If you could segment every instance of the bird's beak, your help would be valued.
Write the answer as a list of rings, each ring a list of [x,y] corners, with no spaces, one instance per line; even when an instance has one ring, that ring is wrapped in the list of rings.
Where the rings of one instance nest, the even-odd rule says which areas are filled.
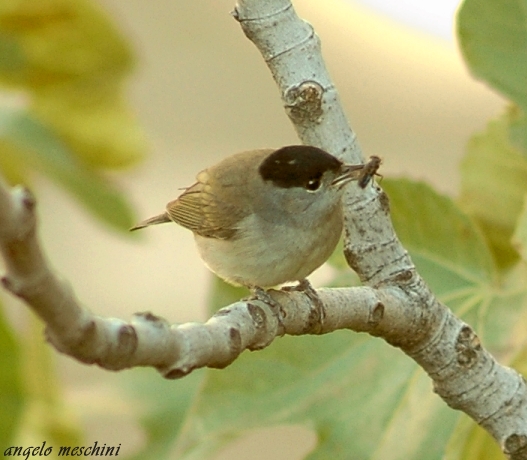
[[[349,165],[343,164],[336,178],[331,182],[331,186],[336,186],[339,188],[343,187],[346,184],[351,181],[356,180],[360,177],[361,172],[364,168],[364,164],[353,165]]]

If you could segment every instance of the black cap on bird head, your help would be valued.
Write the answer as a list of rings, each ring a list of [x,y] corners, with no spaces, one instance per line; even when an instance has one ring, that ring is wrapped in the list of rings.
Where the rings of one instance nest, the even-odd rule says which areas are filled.
[[[285,188],[300,187],[304,187],[315,179],[320,179],[326,171],[332,171],[336,173],[342,168],[342,162],[333,156],[323,150],[313,146],[297,145],[293,145],[280,148],[265,158],[259,168],[259,173],[264,181],[271,181],[278,187]]]

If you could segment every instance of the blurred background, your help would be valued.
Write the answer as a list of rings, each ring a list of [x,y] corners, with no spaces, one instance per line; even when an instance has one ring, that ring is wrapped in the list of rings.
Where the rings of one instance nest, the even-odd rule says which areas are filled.
[[[150,149],[146,162],[114,177],[135,204],[139,220],[157,214],[180,193],[179,189],[193,183],[196,172],[232,153],[259,147],[276,147],[299,142],[281,106],[279,94],[261,57],[229,13],[234,7],[233,0],[217,0],[213,2],[186,2],[170,0],[96,0],[133,44],[139,61],[128,87],[128,96],[149,139]],[[296,0],[294,4],[300,16],[312,23],[321,39],[323,53],[351,123],[366,156],[377,155],[383,157],[382,175],[406,176],[430,182],[442,192],[455,195],[458,187],[458,165],[470,135],[483,129],[488,119],[500,113],[505,101],[469,75],[457,50],[453,27],[456,4],[448,1],[407,2],[332,0]],[[124,238],[93,219],[71,197],[44,178],[38,177],[34,187],[37,193],[43,245],[55,269],[69,280],[82,303],[97,314],[128,319],[136,311],[150,310],[172,322],[201,321],[207,317],[205,306],[209,276],[196,253],[191,233],[173,224],[145,230],[139,238]],[[88,431],[87,438],[111,445],[122,443],[121,454],[132,451],[141,443],[141,433],[129,415],[138,409],[130,406],[113,383],[116,375],[57,355],[57,361],[67,389],[66,398],[74,414]],[[241,442],[218,458],[264,458]],[[4,295],[11,319],[23,328],[26,308]],[[281,432],[290,442],[298,437],[299,453],[309,448],[304,432],[293,429]],[[279,446],[277,434],[261,434],[249,442],[272,439]],[[296,458],[281,447],[273,458]]]

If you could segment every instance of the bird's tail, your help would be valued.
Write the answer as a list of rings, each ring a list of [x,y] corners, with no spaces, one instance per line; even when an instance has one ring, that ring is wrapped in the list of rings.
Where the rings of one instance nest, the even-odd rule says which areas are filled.
[[[153,225],[164,223],[171,222],[171,220],[166,212],[162,214],[158,215],[140,222],[130,229],[130,231],[133,231],[144,228],[148,226]]]

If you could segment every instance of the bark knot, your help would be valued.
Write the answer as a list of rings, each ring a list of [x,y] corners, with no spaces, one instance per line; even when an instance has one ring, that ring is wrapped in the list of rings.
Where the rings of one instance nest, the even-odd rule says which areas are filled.
[[[527,453],[527,435],[523,434],[512,434],[505,439],[504,444],[504,452],[512,458],[523,458]]]
[[[323,115],[322,104],[322,97],[324,93],[323,87],[318,83],[314,81],[305,81],[298,85],[288,88],[284,95],[285,107],[288,114],[294,123],[303,124],[309,122],[315,122]]]
[[[469,368],[476,362],[478,353],[481,349],[481,344],[479,339],[473,330],[468,326],[464,326],[460,331],[457,338],[455,347],[457,354],[457,360],[460,365],[466,368]]]

